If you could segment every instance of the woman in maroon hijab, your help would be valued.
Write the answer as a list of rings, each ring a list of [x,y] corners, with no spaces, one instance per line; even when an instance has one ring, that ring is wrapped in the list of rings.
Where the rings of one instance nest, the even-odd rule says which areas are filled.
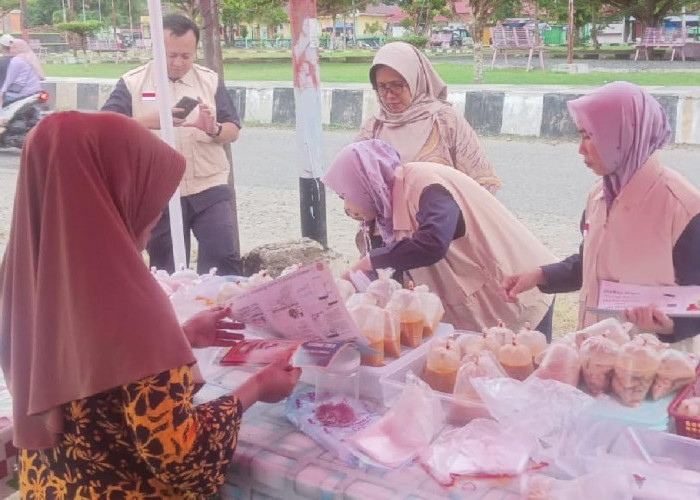
[[[216,321],[226,314],[219,310],[180,327],[170,303],[142,261],[141,253],[151,230],[179,182],[186,164],[182,156],[135,122],[121,115],[68,112],[48,116],[31,132],[22,154],[9,241],[0,272],[0,361],[13,398],[14,442],[20,450],[20,489],[23,498],[96,498],[136,496],[140,498],[199,498],[217,492],[233,454],[242,412],[257,400],[276,401],[289,394],[300,374],[284,364],[272,365],[231,394],[197,407],[192,402],[197,377],[191,345],[202,347],[213,342]]]

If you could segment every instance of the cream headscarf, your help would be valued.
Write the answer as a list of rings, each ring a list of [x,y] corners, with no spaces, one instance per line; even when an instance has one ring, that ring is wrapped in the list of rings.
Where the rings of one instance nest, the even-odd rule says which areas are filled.
[[[375,138],[388,142],[398,150],[403,163],[413,161],[431,133],[435,120],[435,114],[443,108],[452,105],[446,101],[447,86],[434,69],[425,55],[413,46],[403,42],[393,42],[384,46],[377,52],[370,70],[370,80],[376,91],[376,72],[379,66],[387,66],[399,73],[406,81],[410,89],[412,100],[410,107],[402,113],[393,113],[380,101],[381,109],[377,118],[378,126]]]

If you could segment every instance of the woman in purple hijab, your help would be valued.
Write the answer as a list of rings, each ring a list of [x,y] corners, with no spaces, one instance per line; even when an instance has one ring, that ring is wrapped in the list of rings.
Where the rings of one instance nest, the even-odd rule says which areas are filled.
[[[597,308],[600,282],[604,280],[628,284],[657,286],[700,285],[700,191],[675,171],[666,167],[658,151],[670,140],[671,130],[664,109],[657,100],[641,87],[625,82],[613,82],[568,103],[569,111],[581,134],[579,151],[587,167],[601,177],[590,192],[581,224],[583,239],[579,252],[558,263],[540,267],[528,272],[507,277],[503,283],[505,295],[513,301],[519,293],[537,286],[546,293],[560,293],[580,290],[579,328],[583,328],[602,319],[592,310]],[[667,341],[683,340],[700,333],[700,318],[669,318],[654,303],[623,311],[622,318],[632,322],[642,331],[658,333]],[[688,304],[689,309],[700,308],[700,296],[697,304]]]

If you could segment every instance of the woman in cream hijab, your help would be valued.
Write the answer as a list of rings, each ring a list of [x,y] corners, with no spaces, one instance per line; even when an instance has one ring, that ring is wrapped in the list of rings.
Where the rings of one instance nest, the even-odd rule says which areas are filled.
[[[447,86],[437,74],[424,54],[413,46],[403,42],[394,42],[386,45],[377,52],[370,70],[370,81],[377,94],[380,105],[378,116],[367,121],[356,140],[380,139],[392,145],[400,154],[402,162],[431,162],[451,166],[466,174],[494,194],[501,184],[474,131],[463,116],[459,115],[447,100]]]

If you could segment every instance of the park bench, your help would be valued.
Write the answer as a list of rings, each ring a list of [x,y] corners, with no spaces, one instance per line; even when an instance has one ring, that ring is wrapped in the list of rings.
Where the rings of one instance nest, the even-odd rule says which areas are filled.
[[[116,60],[118,63],[121,59],[125,59],[126,50],[122,47],[114,40],[92,39],[88,39],[87,48],[90,53],[89,59],[91,63],[92,61],[93,54],[97,53],[98,56],[104,53],[111,53],[115,54]]]
[[[28,45],[31,50],[40,57],[48,55],[48,49],[41,44],[40,40],[36,39],[28,39]]]
[[[685,56],[684,47],[686,43],[686,38],[685,34],[682,30],[674,29],[667,30],[663,28],[655,27],[647,27],[644,31],[640,43],[635,46],[636,50],[635,55],[635,61],[638,60],[640,51],[643,50],[647,61],[649,60],[649,50],[655,48],[668,48],[672,49],[671,58],[672,62],[675,58],[676,52],[679,51],[683,61],[685,61]]]
[[[539,56],[540,66],[544,71],[544,55],[545,47],[542,40],[536,43],[533,29],[522,27],[511,27],[498,26],[490,28],[491,40],[491,46],[493,50],[493,54],[491,68],[493,68],[496,60],[499,53],[503,54],[506,66],[508,62],[507,57],[509,51],[528,51],[527,71],[531,70],[531,62],[534,52],[537,51]]]

